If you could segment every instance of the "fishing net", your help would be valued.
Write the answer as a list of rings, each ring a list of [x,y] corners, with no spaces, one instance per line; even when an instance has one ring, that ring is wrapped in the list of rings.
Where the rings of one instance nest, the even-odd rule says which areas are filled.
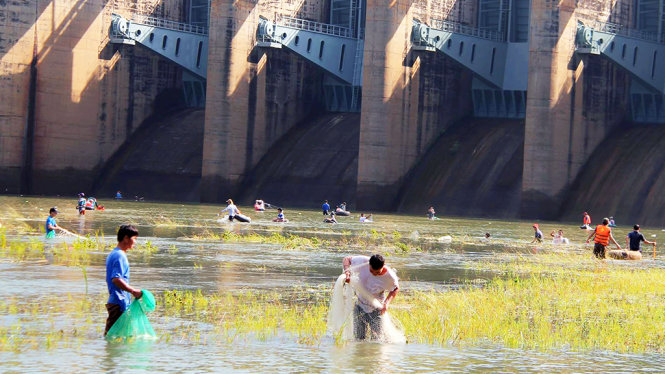
[[[127,310],[121,316],[109,330],[106,336],[107,340],[126,339],[131,338],[154,339],[156,335],[150,324],[146,314],[155,310],[155,299],[152,293],[146,290],[142,290],[143,296],[139,299],[134,299]]]
[[[351,276],[349,284],[345,282],[346,276],[342,273],[338,278],[333,288],[333,292],[329,309],[327,329],[330,334],[337,340],[341,341],[354,339],[354,315],[353,311],[358,295],[369,301],[377,309],[382,307],[383,303],[375,298],[372,294],[363,287],[358,277],[356,269],[351,268]],[[380,336],[372,337],[378,341],[388,343],[405,343],[406,339],[402,328],[398,326],[400,322],[392,318],[390,314],[387,312],[380,316],[381,332]]]

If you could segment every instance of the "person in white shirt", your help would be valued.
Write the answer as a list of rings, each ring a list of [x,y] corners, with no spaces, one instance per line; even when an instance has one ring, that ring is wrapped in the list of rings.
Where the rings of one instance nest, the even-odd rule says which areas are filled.
[[[366,256],[351,256],[343,258],[343,268],[346,275],[346,283],[350,282],[352,273],[358,275],[359,285],[366,292],[357,292],[358,299],[354,309],[354,336],[356,340],[364,340],[367,335],[367,326],[371,330],[372,336],[377,337],[381,335],[381,321],[380,316],[385,313],[390,303],[395,297],[399,291],[398,279],[394,270],[386,266],[384,258],[378,253],[370,257]],[[386,297],[383,292],[389,292]]]
[[[365,216],[364,213],[361,213],[361,215],[359,219],[359,222],[362,223],[369,222],[373,222],[372,218],[372,214]]]
[[[234,203],[232,199],[228,199],[226,202],[228,204],[226,208],[221,211],[221,213],[228,212],[229,221],[233,221],[234,217],[236,214],[240,214],[240,212]]]

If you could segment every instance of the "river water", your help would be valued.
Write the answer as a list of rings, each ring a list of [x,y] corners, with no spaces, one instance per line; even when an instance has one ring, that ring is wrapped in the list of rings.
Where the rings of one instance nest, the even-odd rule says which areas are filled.
[[[294,288],[315,291],[331,285],[341,272],[341,261],[344,256],[370,253],[374,249],[327,248],[287,251],[275,244],[229,243],[189,240],[192,235],[229,230],[241,233],[289,233],[323,238],[377,235],[398,236],[421,246],[426,250],[387,256],[387,263],[398,271],[402,290],[451,288],[465,281],[481,282],[495,275],[472,265],[500,256],[511,256],[532,250],[533,222],[486,219],[448,218],[431,221],[422,216],[375,214],[373,223],[359,224],[357,217],[340,217],[337,225],[324,224],[319,210],[284,210],[289,223],[272,223],[276,211],[250,213],[252,224],[228,223],[219,219],[220,206],[197,204],[175,204],[125,201],[100,201],[107,209],[79,217],[75,209],[76,199],[24,197],[0,197],[0,223],[4,227],[21,224],[42,228],[50,206],[59,206],[58,225],[81,234],[103,234],[109,243],[113,242],[117,226],[122,223],[134,223],[140,231],[139,243],[149,241],[160,250],[148,258],[129,254],[133,285],[158,293],[172,289],[199,289],[203,292],[246,290],[291,292]],[[460,347],[416,344],[396,345],[365,342],[355,342],[340,346],[326,337],[317,345],[301,344],[286,334],[260,339],[249,336],[231,342],[202,343],[184,339],[126,344],[108,343],[100,336],[106,310],[100,305],[97,333],[88,331],[74,346],[28,349],[20,352],[0,351],[0,372],[144,372],[151,371],[188,372],[469,372],[665,372],[665,358],[655,354],[623,354],[599,351],[577,352],[564,349],[546,352],[510,349],[495,344],[483,343]],[[86,291],[82,273],[76,268],[48,264],[43,261],[16,262],[0,257],[0,298],[40,298],[67,294],[84,296]],[[106,289],[103,264],[105,253],[96,253],[88,270],[88,294],[103,294]],[[571,250],[584,251],[585,232],[573,224],[540,222],[546,237],[552,229],[563,229],[574,245]],[[175,323],[187,324],[213,339],[214,330],[209,326],[191,321],[152,320],[157,333],[171,329]],[[647,260],[636,266],[663,266],[661,261]],[[11,316],[0,316],[0,328],[11,323]],[[70,315],[60,315],[57,322],[66,326]],[[23,324],[39,325],[39,320],[22,319]],[[493,235],[490,241],[481,239],[486,231]],[[618,227],[615,231],[628,232],[628,225]],[[655,234],[661,231],[647,228],[643,232]],[[240,207],[245,212],[251,212],[250,207]],[[446,235],[455,239],[447,244]]]

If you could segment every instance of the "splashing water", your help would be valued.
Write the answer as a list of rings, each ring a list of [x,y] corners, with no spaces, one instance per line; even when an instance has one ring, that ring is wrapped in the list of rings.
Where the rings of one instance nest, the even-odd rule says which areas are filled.
[[[373,307],[381,309],[384,304],[362,286],[359,280],[357,271],[352,268],[350,282],[346,283],[346,278],[345,274],[341,274],[337,279],[334,286],[329,309],[327,331],[338,341],[346,341],[354,339],[354,318],[353,313],[357,295],[370,302]],[[376,340],[385,343],[405,343],[406,339],[402,330],[397,327],[390,316],[389,311],[380,316],[381,332],[380,336],[376,337]]]

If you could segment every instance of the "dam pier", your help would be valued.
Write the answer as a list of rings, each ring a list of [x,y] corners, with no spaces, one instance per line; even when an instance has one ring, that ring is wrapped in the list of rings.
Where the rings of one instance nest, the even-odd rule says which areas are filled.
[[[94,191],[99,197],[120,190],[154,199],[224,202],[229,196],[244,203],[260,198],[287,206],[315,207],[324,199],[349,202],[354,209],[423,213],[430,204],[445,214],[575,220],[584,209],[650,224],[662,224],[660,208],[646,212],[646,208],[660,205],[665,155],[660,139],[665,138],[665,5],[659,1],[429,0],[139,0],[27,0],[0,2],[0,188],[4,194],[74,195],[78,191]],[[627,135],[644,146],[635,150]],[[629,172],[645,164],[644,173]]]

